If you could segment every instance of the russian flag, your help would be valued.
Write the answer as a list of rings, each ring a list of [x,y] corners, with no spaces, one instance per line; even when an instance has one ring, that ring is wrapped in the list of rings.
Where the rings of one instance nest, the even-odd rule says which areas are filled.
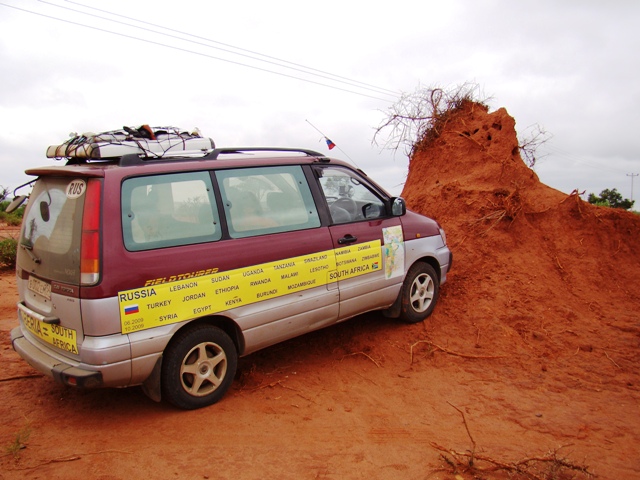
[[[137,304],[129,306],[128,306],[124,308],[125,315],[134,314],[139,312],[139,308]]]
[[[334,148],[336,146],[334,142],[329,139],[330,138],[325,137],[326,142],[329,149],[330,150]]]

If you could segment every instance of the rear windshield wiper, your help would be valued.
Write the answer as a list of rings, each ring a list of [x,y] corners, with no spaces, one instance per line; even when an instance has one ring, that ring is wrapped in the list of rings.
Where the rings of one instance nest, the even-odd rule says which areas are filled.
[[[20,246],[25,250],[30,257],[36,264],[40,264],[41,263],[41,259],[36,256],[32,251],[34,246],[22,244]]]

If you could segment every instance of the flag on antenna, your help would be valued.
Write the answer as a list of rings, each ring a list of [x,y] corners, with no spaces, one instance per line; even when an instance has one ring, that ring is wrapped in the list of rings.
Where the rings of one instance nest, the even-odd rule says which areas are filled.
[[[329,149],[330,150],[334,148],[336,146],[334,142],[329,139],[330,138],[325,137],[326,142]]]

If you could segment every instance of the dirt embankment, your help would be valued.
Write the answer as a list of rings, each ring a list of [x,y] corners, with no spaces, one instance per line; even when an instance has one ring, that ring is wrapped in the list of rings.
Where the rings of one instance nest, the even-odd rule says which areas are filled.
[[[450,466],[474,450],[475,468],[491,468],[483,458],[511,465],[531,457],[529,471],[539,477],[515,476],[511,478],[586,478],[581,466],[603,478],[637,478],[640,474],[640,373],[640,292],[640,218],[635,214],[593,206],[543,185],[519,157],[513,118],[503,109],[490,113],[480,105],[470,104],[448,121],[444,133],[428,148],[415,152],[403,194],[412,209],[436,218],[445,228],[455,261],[435,314],[424,324],[404,326],[374,313],[243,358],[236,381],[225,400],[210,408],[186,413],[150,402],[136,389],[85,392],[66,389],[37,374],[11,351],[8,332],[15,323],[16,284],[10,272],[0,275],[0,397],[0,444],[8,451],[0,460],[0,478],[223,478],[396,479],[509,478],[506,470],[483,474],[464,465]]]
[[[415,152],[403,194],[411,207],[438,220],[445,228],[456,259],[440,312],[452,321],[433,326],[432,336],[446,342],[451,349],[465,351],[472,345],[477,351],[508,357],[510,361],[502,367],[483,365],[482,382],[489,376],[518,388],[512,395],[527,399],[527,392],[543,393],[539,405],[531,404],[529,408],[551,407],[556,413],[552,421],[525,420],[526,402],[512,405],[513,397],[503,413],[511,412],[516,423],[527,430],[545,430],[553,439],[548,445],[571,444],[574,451],[582,451],[573,441],[580,439],[599,449],[600,460],[585,453],[588,463],[608,465],[597,469],[605,478],[615,478],[612,455],[620,460],[617,467],[640,476],[640,463],[624,459],[640,446],[640,423],[636,420],[639,404],[640,308],[640,216],[633,213],[590,205],[575,194],[568,196],[541,183],[536,174],[523,163],[518,152],[514,119],[503,109],[490,113],[481,106],[471,104],[448,122],[444,134],[427,149]],[[464,368],[477,369],[478,363],[467,363]],[[505,431],[505,441],[512,441]]]

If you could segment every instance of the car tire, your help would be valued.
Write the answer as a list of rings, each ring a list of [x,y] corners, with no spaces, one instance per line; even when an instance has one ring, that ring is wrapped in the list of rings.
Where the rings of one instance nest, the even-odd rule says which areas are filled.
[[[171,404],[181,409],[194,409],[204,407],[215,403],[223,397],[233,381],[237,367],[238,357],[236,348],[232,340],[222,329],[209,325],[198,325],[180,332],[174,337],[164,352],[161,380],[162,397]]]
[[[439,293],[439,279],[433,267],[427,263],[421,262],[416,262],[409,270],[404,281],[401,294],[401,308],[400,319],[407,323],[417,323],[422,321],[430,315],[435,307]]]

